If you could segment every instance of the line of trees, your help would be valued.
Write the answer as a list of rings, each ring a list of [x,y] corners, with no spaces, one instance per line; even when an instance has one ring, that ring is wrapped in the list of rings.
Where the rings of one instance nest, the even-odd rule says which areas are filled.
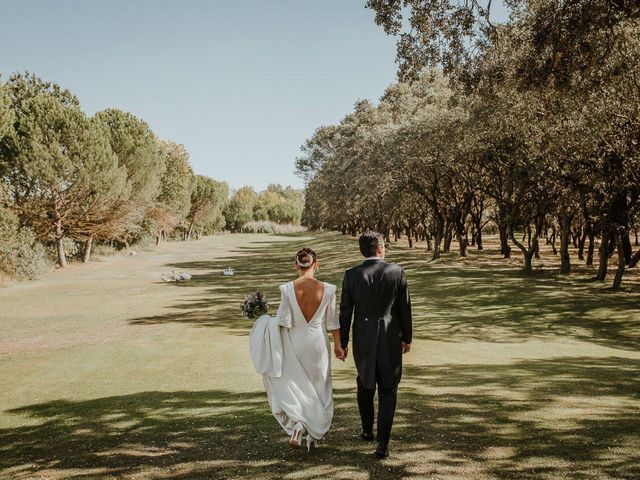
[[[278,184],[270,184],[264,192],[257,193],[253,188],[245,186],[234,192],[224,210],[228,230],[235,233],[242,232],[245,225],[253,221],[267,221],[279,224],[287,224],[300,225],[304,204],[304,194],[302,190],[282,186]]]
[[[90,259],[93,245],[97,242],[123,248],[153,238],[157,244],[171,237],[186,240],[223,229],[228,223],[233,231],[239,230],[245,218],[239,218],[233,211],[235,205],[246,208],[243,195],[250,194],[252,218],[299,223],[303,202],[301,192],[274,186],[259,194],[248,188],[241,189],[232,196],[226,183],[193,172],[186,149],[180,144],[159,139],[144,121],[129,113],[114,109],[107,109],[89,117],[82,111],[78,99],[71,92],[31,74],[17,73],[0,85],[0,271],[12,275],[32,277],[46,264],[47,249],[53,251],[58,265],[63,268],[71,251],[79,250],[78,254],[86,263]]]
[[[637,2],[598,0],[563,2],[545,0],[509,2],[511,13],[508,23],[493,25],[488,9],[479,2],[432,2],[428,0],[370,0],[367,5],[376,11],[376,20],[390,34],[398,35],[399,83],[389,86],[377,105],[360,100],[338,125],[322,126],[304,144],[296,168],[307,184],[303,223],[312,228],[336,229],[353,234],[371,226],[391,236],[427,241],[434,260],[455,241],[460,255],[465,256],[471,244],[483,249],[482,234],[489,228],[499,234],[502,254],[509,258],[513,246],[521,252],[525,271],[530,272],[541,240],[549,243],[561,256],[561,273],[571,273],[570,247],[574,245],[578,258],[591,266],[599,239],[597,280],[606,281],[609,258],[615,253],[618,261],[613,286],[620,287],[625,269],[639,262],[638,238],[640,189],[640,11]],[[403,14],[410,16],[411,33],[403,32]]]

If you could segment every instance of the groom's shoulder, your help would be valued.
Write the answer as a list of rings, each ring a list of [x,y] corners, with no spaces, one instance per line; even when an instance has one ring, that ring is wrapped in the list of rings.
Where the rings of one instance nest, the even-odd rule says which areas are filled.
[[[353,266],[345,270],[345,274],[348,275],[354,272],[362,269],[362,264],[358,264],[358,265]]]
[[[404,270],[404,268],[400,265],[395,263],[385,262],[385,270],[397,274],[401,274]]]

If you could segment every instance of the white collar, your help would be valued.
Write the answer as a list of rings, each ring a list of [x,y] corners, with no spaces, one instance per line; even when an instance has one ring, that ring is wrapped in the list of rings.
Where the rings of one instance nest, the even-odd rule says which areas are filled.
[[[374,257],[369,257],[365,258],[365,261],[372,260],[383,260],[382,258],[377,256],[372,256]]]

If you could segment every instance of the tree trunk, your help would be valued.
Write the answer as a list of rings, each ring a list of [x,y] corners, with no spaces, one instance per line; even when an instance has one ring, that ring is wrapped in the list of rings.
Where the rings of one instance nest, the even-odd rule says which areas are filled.
[[[524,252],[524,272],[528,274],[532,274],[532,260],[535,252],[531,251],[527,251],[529,252]]]
[[[525,247],[525,245],[520,242],[515,238],[515,235],[512,230],[510,236],[512,241],[521,251],[523,255],[524,263],[524,272],[528,274],[532,274],[532,261],[535,251],[534,249]]]
[[[511,248],[508,242],[508,235],[506,226],[499,225],[500,241],[501,245],[501,249],[500,253],[506,258],[510,258]]]
[[[592,266],[593,264],[594,253],[595,245],[595,233],[592,228],[591,228],[588,234],[588,244],[586,262],[585,262],[587,266]]]
[[[552,225],[552,234],[550,238],[550,243],[552,247],[553,254],[555,255],[557,254],[556,241],[557,233],[555,225]]]
[[[435,233],[433,251],[432,260],[436,260],[440,258],[440,248],[443,238],[444,222],[441,220],[436,220],[436,229]]]
[[[64,251],[63,238],[64,237],[62,227],[60,222],[58,221],[55,227],[55,242],[57,255],[57,259],[59,267],[64,268],[67,266],[66,256]]]
[[[631,259],[629,262],[628,267],[631,268],[635,267],[640,260],[640,250],[638,250],[631,258]]]
[[[622,280],[625,269],[626,261],[625,251],[623,239],[623,233],[618,228],[615,234],[616,247],[618,254],[618,264],[615,277],[613,283],[613,289],[619,289],[622,284]]]
[[[572,243],[574,247],[574,248],[578,248],[578,243],[579,235],[572,232],[571,235],[572,239]]]
[[[91,235],[86,239],[84,244],[83,259],[83,263],[88,263],[90,260],[93,239],[93,235]]]
[[[464,236],[458,233],[457,234],[457,239],[459,246],[459,255],[462,257],[466,257],[467,255],[468,239]]]
[[[440,258],[440,248],[442,241],[441,235],[437,232],[434,239],[434,245],[433,249],[432,260],[436,260]]]
[[[186,240],[189,241],[191,240],[191,238],[193,230],[193,223],[192,221],[189,225],[188,231],[186,236]]]
[[[602,234],[601,243],[599,249],[599,266],[596,278],[599,281],[604,282],[606,278],[608,266],[608,250],[609,236],[608,232],[603,229]]]
[[[632,247],[630,239],[629,231],[625,229],[621,234],[622,248],[625,259],[625,265],[629,264],[632,258]]]
[[[561,241],[560,250],[561,266],[560,273],[566,275],[570,274],[570,257],[569,253],[570,235],[570,230],[572,217],[566,209],[562,209],[560,218],[561,224]]]
[[[580,260],[584,260],[584,249],[586,241],[587,235],[587,228],[583,226],[581,234],[578,241],[578,259]]]
[[[450,247],[452,240],[453,234],[452,230],[451,225],[447,224],[445,228],[444,237],[444,242],[443,249],[445,253],[449,253],[450,251]]]
[[[476,236],[476,240],[477,250],[483,250],[483,249],[482,228],[481,227],[477,229]]]
[[[542,218],[537,218],[535,225],[535,230],[534,234],[529,236],[531,243],[527,242],[527,246],[517,240],[514,232],[512,228],[509,229],[510,237],[512,241],[522,252],[524,260],[524,271],[528,274],[532,273],[532,260],[534,256],[539,250],[539,237],[542,230]],[[529,225],[528,229],[528,233],[531,234],[531,228]]]

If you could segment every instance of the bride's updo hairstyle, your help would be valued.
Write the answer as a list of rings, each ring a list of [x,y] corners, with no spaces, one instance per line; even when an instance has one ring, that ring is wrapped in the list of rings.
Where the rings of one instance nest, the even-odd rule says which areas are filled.
[[[312,249],[308,247],[304,247],[297,252],[295,260],[295,263],[298,268],[302,270],[306,270],[312,267],[317,260],[317,256],[316,252]]]

